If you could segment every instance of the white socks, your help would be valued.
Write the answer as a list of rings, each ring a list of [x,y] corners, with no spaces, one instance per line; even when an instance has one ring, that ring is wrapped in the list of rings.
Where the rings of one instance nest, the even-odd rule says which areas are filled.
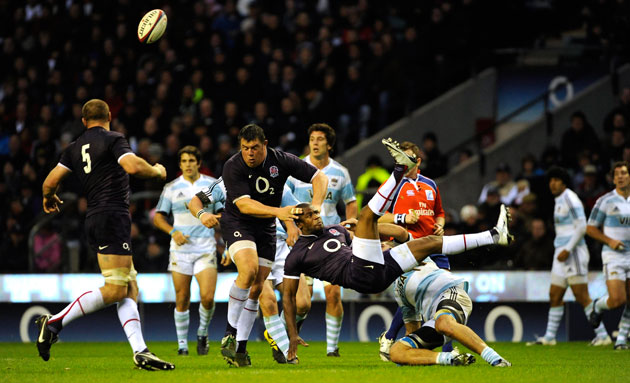
[[[446,236],[442,237],[443,244],[442,245],[442,254],[457,254],[469,250],[480,247],[494,244],[494,240],[490,231],[489,230],[484,232],[469,234],[465,234],[450,236]]]
[[[230,326],[237,328],[238,321],[249,295],[249,289],[242,289],[238,287],[233,283],[229,293],[228,308],[228,312],[227,319]]]
[[[211,320],[213,316],[215,309],[215,303],[213,302],[211,308],[206,310],[200,302],[199,309],[199,315],[200,319],[199,326],[197,332],[197,336],[207,336],[208,332],[208,327]]]
[[[239,342],[248,340],[250,334],[258,312],[259,305],[258,300],[247,299],[241,314],[238,321],[236,339]]]
[[[544,338],[548,340],[552,340],[556,338],[557,331],[559,327],[564,311],[564,305],[556,307],[550,307],[548,315],[548,319],[546,332]]]
[[[174,316],[176,331],[178,342],[178,349],[188,349],[188,344],[187,339],[190,319],[189,310],[187,310],[184,312],[180,312],[175,309],[174,312]]]
[[[372,197],[368,203],[368,205],[374,214],[381,216],[388,210],[393,200],[394,193],[401,181],[406,167],[400,165],[396,165],[390,177],[378,189],[376,194]]]
[[[117,310],[120,321],[127,336],[129,342],[134,353],[142,351],[147,348],[143,338],[139,313],[138,314],[137,304],[132,298],[125,298],[117,304]]]
[[[101,293],[99,289],[85,292],[76,299],[60,312],[52,317],[48,322],[51,327],[60,330],[69,323],[76,319],[84,316],[88,314],[99,310],[105,307]]]

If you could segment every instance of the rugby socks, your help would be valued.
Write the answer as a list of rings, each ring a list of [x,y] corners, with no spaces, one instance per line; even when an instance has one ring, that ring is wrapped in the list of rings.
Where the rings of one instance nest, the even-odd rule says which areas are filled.
[[[564,305],[556,307],[550,307],[548,315],[548,319],[546,332],[544,338],[548,340],[552,340],[556,338],[556,334],[562,318],[564,311]]]
[[[390,325],[385,335],[386,338],[392,340],[396,339],[397,335],[399,331],[404,325],[403,319],[402,316],[402,311],[400,307],[398,307]]]
[[[388,210],[393,200],[395,190],[396,190],[402,179],[406,170],[406,166],[396,164],[394,170],[390,176],[378,189],[376,194],[372,197],[368,203],[369,207],[374,214],[381,216]]]
[[[230,334],[235,335],[237,331],[237,326],[239,319],[249,295],[249,289],[242,289],[236,286],[235,281],[230,288],[228,303],[228,310],[226,331],[226,335]]]
[[[246,345],[257,315],[259,306],[258,300],[247,299],[240,316],[238,320],[237,328],[236,339],[238,343],[237,352],[242,354],[246,349]]]
[[[490,230],[484,232],[469,234],[465,234],[449,236],[442,236],[442,254],[457,254],[462,252],[480,247],[494,244],[493,236]]]
[[[69,323],[76,319],[84,316],[88,314],[99,310],[105,307],[102,295],[100,289],[95,289],[95,290],[84,292],[80,296],[67,306],[63,310],[52,317],[49,321],[47,326],[50,331],[57,333]]]
[[[283,353],[285,356],[288,354],[289,344],[289,339],[284,325],[278,314],[274,314],[274,315],[263,318],[265,326],[269,334],[273,339],[278,347]]]
[[[176,331],[178,342],[178,349],[188,349],[188,344],[187,339],[190,319],[189,310],[187,310],[184,312],[180,312],[175,309],[174,312],[174,316]]]
[[[619,325],[619,330],[618,335],[616,341],[616,345],[623,344],[627,342],[628,333],[630,329],[630,305],[626,303]]]
[[[302,315],[297,313],[296,314],[296,325],[298,333],[299,333],[301,329],[304,322],[308,315],[308,312]],[[281,320],[284,327],[286,328],[286,322],[284,314],[284,310],[280,315],[280,320]]]
[[[333,316],[327,313],[325,314],[326,321],[327,347],[327,352],[334,352],[336,348],[337,350],[341,330],[343,318],[343,314],[338,317]]]
[[[140,352],[148,348],[147,347],[144,341],[142,333],[140,318],[136,302],[130,298],[125,298],[117,303],[117,310],[119,318],[132,349],[134,352]]]
[[[502,359],[500,355],[494,350],[491,347],[487,346],[487,347],[483,349],[480,355],[485,361],[491,365],[493,365],[497,363]]]
[[[209,324],[213,316],[215,309],[215,303],[213,302],[210,308],[206,309],[201,303],[199,306],[199,316],[200,320],[199,325],[197,332],[197,336],[208,336],[208,330]]]
[[[603,322],[594,330],[597,338],[604,338],[608,336],[608,334],[604,325]],[[589,316],[593,309],[593,303],[591,300],[591,303],[584,308],[585,315],[588,320]]]
[[[449,352],[439,352],[438,354],[437,352],[436,362],[434,363],[441,365],[451,365],[452,357],[453,355]]]
[[[606,295],[599,298],[594,305],[593,309],[594,309],[596,313],[600,313],[603,311],[611,310],[607,303],[609,297],[610,296]]]

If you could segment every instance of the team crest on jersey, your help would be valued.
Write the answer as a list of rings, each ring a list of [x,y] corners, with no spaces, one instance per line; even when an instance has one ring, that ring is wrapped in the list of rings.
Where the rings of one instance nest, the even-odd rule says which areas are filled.
[[[332,229],[329,229],[329,231],[332,235],[337,236],[339,236],[341,233],[335,229],[334,228],[330,228]]]
[[[269,170],[270,170],[270,176],[273,178],[277,177],[279,174],[279,170],[277,166],[271,166]]]
[[[430,200],[434,200],[434,198],[433,191],[431,190],[425,190],[427,200],[432,201]]]
[[[337,179],[339,178],[331,178],[330,180],[331,186],[336,187],[339,180]]]

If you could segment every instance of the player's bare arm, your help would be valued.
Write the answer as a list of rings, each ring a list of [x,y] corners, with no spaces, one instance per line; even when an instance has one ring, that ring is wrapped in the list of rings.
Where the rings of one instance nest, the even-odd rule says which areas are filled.
[[[128,174],[141,178],[159,178],[165,181],[166,177],[166,170],[164,166],[158,163],[152,166],[145,160],[133,154],[129,155],[126,155],[120,159],[120,164]]]
[[[258,201],[252,199],[248,197],[244,197],[237,200],[235,204],[241,213],[253,216],[259,218],[277,218],[283,221],[293,220],[298,218],[296,214],[295,206],[287,206],[278,208],[265,205]]]
[[[213,228],[219,225],[219,219],[221,218],[221,214],[213,214],[204,210],[202,201],[195,195],[188,204],[188,208],[191,214],[196,217],[200,220],[202,224],[208,228]]]
[[[175,243],[179,246],[183,245],[188,242],[189,236],[184,234],[177,230],[173,231],[174,227],[170,225],[166,219],[165,215],[161,212],[157,212],[154,216],[153,223],[155,227],[168,234],[174,239]]]
[[[62,180],[70,174],[70,170],[62,166],[57,165],[55,168],[53,168],[46,178],[43,184],[43,208],[46,213],[51,213],[59,210],[59,205],[63,204],[63,202],[56,194],[58,188]]]
[[[402,214],[400,218],[398,218],[403,220],[405,224],[410,225],[415,224],[418,220],[418,215],[414,213],[410,213],[408,214]],[[383,216],[379,218],[378,222],[381,223],[398,223],[394,221],[397,219],[396,218],[397,215],[389,212],[386,212]]]
[[[328,178],[321,170],[312,178],[311,183],[313,188],[313,192],[312,205],[316,210],[321,211],[321,206],[324,200],[327,191],[328,183]]]
[[[296,296],[299,283],[299,279],[283,278],[283,306],[284,308],[287,331],[290,341],[287,360],[292,360],[296,358],[296,355],[298,343],[298,334],[296,322]]]
[[[444,232],[445,217],[438,217],[434,220],[436,221],[433,227],[434,231],[433,230],[433,234],[439,236],[443,236]]]
[[[586,234],[592,238],[598,241],[607,245],[612,249],[619,250],[623,249],[623,244],[621,241],[613,239],[605,235],[602,230],[598,227],[591,225],[587,225],[586,230]]]
[[[346,217],[347,219],[352,218],[356,218],[358,213],[357,203],[356,200],[350,202],[346,204]]]
[[[388,238],[393,237],[396,241],[401,243],[406,242],[409,238],[409,233],[405,229],[400,226],[390,223],[380,223],[379,221],[378,225],[379,235]]]
[[[288,246],[293,247],[298,238],[300,234],[300,232],[295,223],[293,220],[287,220],[289,221],[285,221],[286,226],[287,236],[286,242]]]

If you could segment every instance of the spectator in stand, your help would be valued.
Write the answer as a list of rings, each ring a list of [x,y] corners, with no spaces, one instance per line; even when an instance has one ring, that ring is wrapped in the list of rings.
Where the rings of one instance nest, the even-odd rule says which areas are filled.
[[[630,120],[630,86],[624,86],[619,93],[618,105],[608,112],[604,120],[603,124],[604,132],[610,134],[615,127],[618,127],[621,121],[619,115],[623,120],[624,124]]]
[[[585,214],[589,215],[597,200],[601,196],[606,193],[606,190],[602,184],[596,168],[594,165],[590,164],[584,167],[584,177],[582,183],[579,184],[575,191],[584,205]]]
[[[437,136],[432,132],[428,132],[424,134],[422,141],[423,163],[422,173],[429,178],[435,179],[444,175],[448,172],[447,160],[441,153],[438,147]]]
[[[357,209],[361,209],[363,199],[368,200],[375,194],[368,189],[375,190],[384,182],[388,179],[390,174],[383,166],[379,157],[375,155],[371,155],[367,160],[365,172],[358,177],[356,186],[357,202]]]
[[[513,265],[514,268],[529,270],[546,270],[550,269],[551,265],[552,256],[554,252],[553,237],[549,232],[548,228],[544,220],[540,218],[535,218],[530,221],[528,226],[529,230],[529,234],[516,254]]]
[[[518,194],[518,189],[516,184],[511,177],[511,171],[509,165],[506,163],[500,163],[497,167],[495,173],[495,180],[488,183],[482,189],[478,202],[480,204],[486,202],[489,191],[494,190],[499,194],[501,202],[508,206],[511,205]],[[498,212],[496,216],[498,218]]]
[[[576,111],[571,115],[570,122],[570,127],[566,130],[562,136],[561,151],[562,162],[566,168],[573,169],[578,169],[578,154],[585,151],[591,156],[598,155],[600,150],[600,142],[593,128],[588,121],[585,115],[582,111]]]
[[[615,127],[612,131],[609,138],[607,143],[603,145],[602,156],[605,162],[607,168],[609,168],[609,165],[615,162],[622,160],[624,148],[626,145],[626,136],[627,132],[623,128]]]

